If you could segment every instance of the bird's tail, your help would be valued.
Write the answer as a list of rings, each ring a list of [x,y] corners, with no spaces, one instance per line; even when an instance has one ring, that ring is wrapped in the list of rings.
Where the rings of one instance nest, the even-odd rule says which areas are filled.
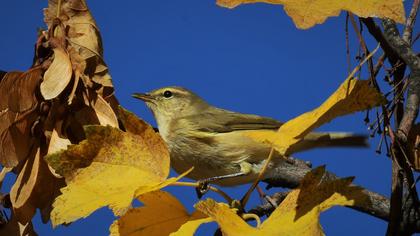
[[[307,150],[309,149],[325,147],[368,147],[369,145],[367,141],[368,140],[366,135],[359,135],[350,133],[334,132],[313,132],[305,136],[303,140],[299,142],[292,146],[287,154],[291,155],[290,154]]]

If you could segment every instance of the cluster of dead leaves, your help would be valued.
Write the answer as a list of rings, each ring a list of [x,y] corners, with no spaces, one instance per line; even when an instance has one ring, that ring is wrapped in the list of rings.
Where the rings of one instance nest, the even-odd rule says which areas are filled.
[[[31,220],[37,208],[41,210],[42,218],[45,223],[49,220],[52,207],[52,201],[60,194],[59,189],[66,184],[62,176],[56,174],[43,158],[47,154],[54,153],[72,143],[77,143],[85,138],[83,125],[109,125],[113,127],[118,127],[117,112],[118,102],[113,94],[113,88],[106,64],[103,59],[102,46],[99,32],[84,0],[64,1],[50,0],[45,11],[45,21],[49,29],[41,32],[36,44],[34,61],[31,69],[25,72],[10,72],[2,75],[0,82],[0,163],[3,167],[0,183],[7,172],[11,171],[16,174],[17,178],[8,196],[11,202],[12,218],[7,225],[0,229],[0,234],[5,232],[17,234],[32,233]]]

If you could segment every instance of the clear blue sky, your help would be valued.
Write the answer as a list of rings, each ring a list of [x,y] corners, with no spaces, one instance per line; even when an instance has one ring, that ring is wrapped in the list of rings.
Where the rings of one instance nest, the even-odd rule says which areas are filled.
[[[154,1],[87,1],[102,33],[105,55],[120,103],[154,125],[151,114],[144,105],[131,98],[132,92],[144,92],[164,86],[173,85],[184,86],[194,91],[214,105],[235,111],[258,114],[286,121],[321,104],[347,76],[344,27],[345,21],[343,16],[331,18],[324,24],[308,30],[298,30],[280,6],[257,4],[243,6],[233,10],[217,7],[214,0],[164,0]],[[0,70],[25,70],[31,65],[37,27],[44,27],[42,10],[47,1],[3,1],[0,19],[2,34],[0,41]],[[295,155],[299,158],[312,161],[315,166],[325,164],[329,170],[341,176],[356,176],[355,182],[369,189],[388,196],[390,189],[390,162],[384,154],[378,156],[374,151],[378,140],[371,140],[371,149],[340,149],[316,150]],[[327,235],[383,235],[387,229],[385,222],[346,208],[334,208],[322,215],[321,222]],[[110,210],[103,208],[84,220],[80,220],[67,227],[60,226],[53,231],[49,225],[43,225],[37,216],[34,221],[37,232],[41,235],[107,235],[109,226],[114,219]],[[368,134],[363,122],[364,113],[359,113],[332,121],[320,130],[345,131]],[[196,199],[194,189],[171,187],[170,191],[182,200],[190,210]],[[241,198],[247,187],[225,188],[234,197]],[[199,230],[198,235],[213,235],[214,225]],[[351,47],[354,54],[357,50],[357,39],[352,35]],[[255,195],[250,205],[258,204],[259,200]],[[369,47],[377,46],[370,42]]]

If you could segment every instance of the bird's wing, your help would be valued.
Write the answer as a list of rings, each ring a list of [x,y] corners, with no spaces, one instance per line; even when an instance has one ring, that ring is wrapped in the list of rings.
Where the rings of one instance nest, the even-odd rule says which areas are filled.
[[[265,117],[254,115],[237,113],[220,109],[216,109],[209,111],[204,111],[197,115],[193,115],[197,118],[192,117],[188,117],[187,119],[196,121],[197,130],[207,132],[222,133],[235,131],[242,130],[258,130],[262,129],[275,130],[279,128],[283,123],[273,119]]]

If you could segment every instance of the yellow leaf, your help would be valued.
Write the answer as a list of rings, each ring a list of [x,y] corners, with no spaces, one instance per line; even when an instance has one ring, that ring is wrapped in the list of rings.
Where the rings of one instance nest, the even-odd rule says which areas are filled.
[[[217,4],[223,7],[232,8],[242,4],[262,2],[272,4],[278,4],[283,5],[286,12],[292,19],[297,27],[303,29],[309,28],[317,24],[321,24],[329,17],[334,16],[338,16],[342,10],[349,11],[361,17],[370,17],[389,18],[401,23],[405,23],[405,14],[402,0],[333,0],[217,0]]]
[[[228,236],[247,235],[324,235],[319,222],[319,217],[320,213],[334,206],[338,205],[345,206],[354,205],[356,201],[360,204],[369,204],[367,197],[359,187],[351,186],[352,178],[348,178],[329,181],[324,178],[325,172],[325,168],[319,168],[307,174],[299,188],[290,192],[286,198],[281,204],[261,226],[260,228],[256,228],[249,225],[230,209],[228,205],[222,203],[218,203],[211,199],[200,202],[196,204],[196,208],[214,219],[219,225],[223,233]]]
[[[124,127],[127,132],[142,136],[144,139],[148,140],[149,136],[153,136],[156,135],[154,129],[144,121],[142,120],[132,113],[120,106],[118,108],[118,118],[122,123]]]
[[[47,100],[52,99],[58,96],[66,87],[70,81],[72,76],[72,65],[69,57],[67,53],[63,49],[59,48],[54,48],[54,57],[53,61],[49,67],[45,72],[43,80],[40,86],[40,91],[43,97]]]
[[[263,235],[256,228],[252,227],[246,223],[243,219],[238,216],[234,210],[230,208],[227,204],[223,203],[219,203],[211,199],[207,199],[199,202],[195,206],[195,208],[200,211],[209,216],[218,223],[224,235],[228,236],[259,235]]]
[[[376,106],[384,102],[384,97],[369,85],[369,81],[356,79],[350,77],[344,81],[338,89],[319,107],[309,112],[303,114],[287,122],[280,127],[278,131],[247,131],[245,134],[259,141],[272,144],[277,151],[282,154],[288,155],[293,148],[294,144],[298,145],[298,142],[303,139],[306,135],[314,129],[328,122],[337,117]]]
[[[205,224],[203,223],[208,223],[214,221],[209,217],[206,218],[192,219],[191,219],[180,227],[178,230],[178,231],[171,233],[170,236],[186,236],[190,235],[193,236],[196,231],[200,225]],[[193,214],[193,216],[195,212],[196,213],[195,211]]]
[[[160,236],[158,235],[166,236],[176,231],[186,222],[190,223],[182,229],[183,234],[178,233],[178,235],[188,235],[184,232],[191,232],[191,222],[198,227],[198,223],[203,223],[208,222],[211,220],[203,214],[197,211],[190,215],[181,203],[169,193],[162,191],[153,191],[138,197],[139,201],[143,202],[145,206],[137,208],[131,209],[123,216],[112,224],[110,228],[110,236],[136,236],[147,235]]]
[[[329,181],[325,179],[325,169],[321,167],[314,170],[306,175],[303,180],[299,189],[293,190],[282,203],[261,226],[261,231],[266,232],[275,232],[279,234],[290,235],[324,235],[319,222],[319,217],[320,213],[334,206],[347,206],[354,205],[358,201],[357,205],[370,204],[368,198],[363,192],[361,188],[351,185],[353,178],[348,178],[333,180]],[[274,231],[279,225],[284,225],[289,227],[281,227],[280,231]]]
[[[67,150],[46,157],[47,161],[60,175],[65,177],[67,186],[61,189],[63,194],[56,199],[51,216],[54,225],[70,222],[88,215],[98,208],[108,205],[116,215],[122,215],[130,205],[133,198],[140,194],[158,189],[176,181],[175,177],[166,181],[169,171],[169,153],[163,141],[157,133],[146,140],[141,136],[125,132],[109,126],[86,126],[85,131],[87,139],[76,145],[70,145]]]

